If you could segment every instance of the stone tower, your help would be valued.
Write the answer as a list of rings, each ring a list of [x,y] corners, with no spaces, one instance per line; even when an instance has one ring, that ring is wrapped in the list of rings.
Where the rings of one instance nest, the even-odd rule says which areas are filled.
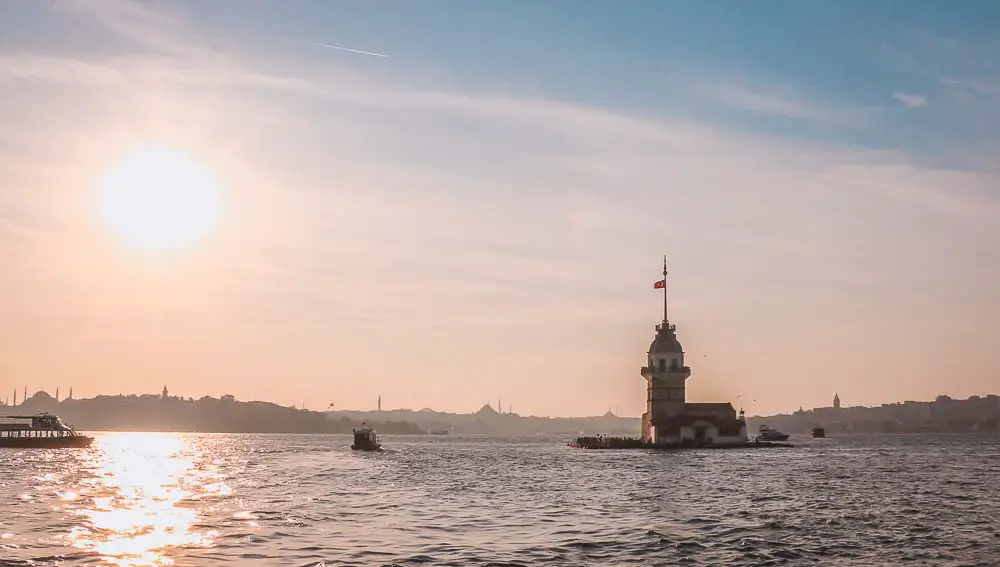
[[[833,401],[833,406],[834,408],[839,410],[841,407],[841,401],[838,394],[835,393],[835,395]]]
[[[664,258],[663,279],[654,284],[654,288],[664,290],[664,317],[662,323],[655,326],[656,334],[647,352],[647,364],[641,370],[641,375],[647,382],[647,407],[642,420],[642,438],[648,442],[659,442],[668,441],[663,434],[658,435],[656,429],[658,425],[664,428],[672,419],[684,415],[686,407],[686,381],[690,376],[691,370],[684,362],[684,351],[676,335],[676,326],[669,322],[667,310],[666,259]],[[666,430],[674,429],[667,426]]]

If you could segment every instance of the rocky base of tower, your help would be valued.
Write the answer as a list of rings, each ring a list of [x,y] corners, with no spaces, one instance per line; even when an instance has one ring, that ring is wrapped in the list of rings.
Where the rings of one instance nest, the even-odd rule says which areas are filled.
[[[751,441],[732,443],[723,443],[699,442],[691,440],[678,443],[664,444],[651,443],[640,438],[596,436],[584,436],[568,443],[569,447],[584,449],[609,449],[613,450],[630,449],[665,450],[706,449],[750,449],[773,448],[793,448],[793,444],[759,441]]]

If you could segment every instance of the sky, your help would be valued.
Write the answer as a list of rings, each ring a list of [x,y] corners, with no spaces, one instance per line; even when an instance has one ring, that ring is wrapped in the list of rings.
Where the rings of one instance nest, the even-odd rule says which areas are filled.
[[[469,412],[498,399],[517,413],[543,415],[641,414],[646,394],[639,370],[663,309],[653,286],[669,256],[670,311],[691,368],[688,401],[731,401],[755,415],[830,405],[835,392],[847,406],[1000,392],[998,336],[1000,245],[1000,5],[990,1],[705,2],[701,1],[300,0],[57,1],[0,3],[0,318],[0,388],[101,394],[169,392],[186,397],[231,395],[317,409],[388,407]],[[177,207],[158,196],[191,195],[203,188],[216,197]],[[144,207],[107,196],[133,186],[149,198]],[[135,159],[172,155],[135,174]]]

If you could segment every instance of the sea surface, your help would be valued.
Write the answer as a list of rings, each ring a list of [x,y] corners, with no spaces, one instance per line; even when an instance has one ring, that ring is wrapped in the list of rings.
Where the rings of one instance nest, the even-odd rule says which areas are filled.
[[[899,565],[1000,565],[1000,437],[983,435],[884,436],[801,439],[794,449],[673,452],[574,450],[562,438],[430,437],[388,437],[383,442],[389,450],[381,454],[351,453],[347,436],[100,433],[90,450],[0,450],[0,565],[202,566],[207,565],[754,565],[894,566]]]

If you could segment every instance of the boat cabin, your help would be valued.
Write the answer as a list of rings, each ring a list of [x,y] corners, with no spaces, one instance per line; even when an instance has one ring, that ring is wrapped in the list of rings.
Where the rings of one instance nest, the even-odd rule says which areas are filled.
[[[373,428],[363,423],[353,428],[354,441],[351,447],[352,450],[357,450],[376,451],[381,450],[380,444],[378,440],[377,434]]]
[[[13,422],[0,423],[0,438],[45,438],[76,437],[81,435],[72,428],[66,424],[57,416],[45,413],[32,416],[0,416],[0,419],[11,420]]]

